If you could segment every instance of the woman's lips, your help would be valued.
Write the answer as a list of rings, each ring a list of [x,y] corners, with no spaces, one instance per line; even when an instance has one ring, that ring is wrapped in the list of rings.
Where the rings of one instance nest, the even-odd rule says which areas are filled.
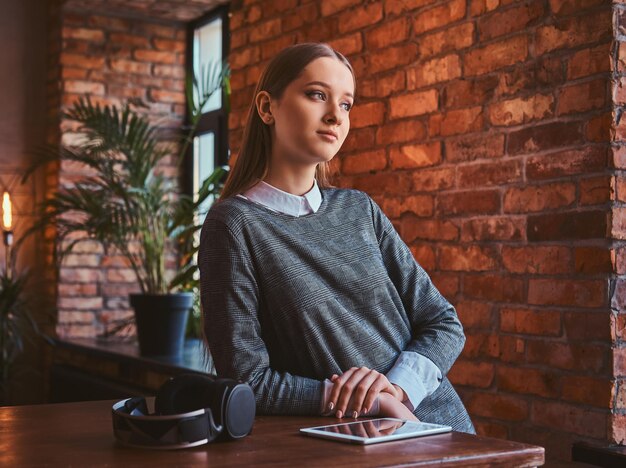
[[[330,142],[334,142],[338,140],[338,137],[336,133],[328,131],[318,131],[317,133],[323,138],[328,141]]]

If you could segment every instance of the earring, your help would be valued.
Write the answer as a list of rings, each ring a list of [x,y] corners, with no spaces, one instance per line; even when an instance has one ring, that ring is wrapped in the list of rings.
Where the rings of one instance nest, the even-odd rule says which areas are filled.
[[[264,121],[267,125],[269,125],[273,123],[273,118],[268,116],[268,117],[265,118]]]

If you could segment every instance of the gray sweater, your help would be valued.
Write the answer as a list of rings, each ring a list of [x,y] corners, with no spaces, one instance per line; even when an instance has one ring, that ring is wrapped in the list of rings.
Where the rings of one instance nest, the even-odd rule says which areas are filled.
[[[248,382],[255,391],[258,413],[319,415],[324,379],[355,366],[366,366],[386,374],[402,350],[414,351],[427,357],[438,366],[444,376],[440,386],[414,410],[420,420],[451,425],[456,430],[473,432],[473,426],[458,396],[445,376],[462,349],[465,339],[454,308],[438,291],[376,203],[366,193],[348,189],[322,189],[323,200],[318,212],[299,217],[278,213],[245,199],[233,197],[215,204],[207,215],[202,231],[199,256],[201,294],[206,336],[218,375]]]

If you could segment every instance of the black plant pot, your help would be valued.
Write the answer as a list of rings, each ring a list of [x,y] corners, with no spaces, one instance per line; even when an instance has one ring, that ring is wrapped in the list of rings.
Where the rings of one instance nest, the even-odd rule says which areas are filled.
[[[193,293],[176,293],[174,294],[130,294],[130,304],[134,309],[140,352],[142,356],[162,357],[176,359],[181,357],[184,345],[184,340],[188,316],[193,304]]]

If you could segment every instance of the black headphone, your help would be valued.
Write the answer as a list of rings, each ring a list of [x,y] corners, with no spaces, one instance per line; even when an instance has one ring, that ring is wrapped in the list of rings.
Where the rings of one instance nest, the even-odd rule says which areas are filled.
[[[250,386],[231,379],[219,378],[210,375],[190,374],[182,374],[167,381],[158,389],[154,405],[155,413],[149,414],[146,400],[142,397],[130,398],[116,402],[112,407],[113,429],[115,437],[122,443],[129,446],[159,449],[175,449],[192,447],[214,441],[219,437],[223,440],[241,439],[250,433],[254,421],[256,404],[254,394]]]

